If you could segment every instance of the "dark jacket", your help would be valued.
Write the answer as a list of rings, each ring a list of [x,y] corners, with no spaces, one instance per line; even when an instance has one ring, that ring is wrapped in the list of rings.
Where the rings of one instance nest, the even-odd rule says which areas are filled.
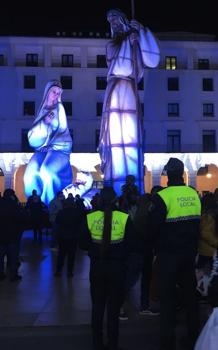
[[[138,205],[133,221],[134,228],[136,232],[140,239],[138,241],[140,245],[140,249],[143,255],[150,255],[154,248],[155,244],[154,238],[152,234],[150,220],[150,214],[154,208],[154,205],[152,201],[152,196],[148,193],[143,195],[139,198]]]
[[[69,240],[76,239],[78,238],[78,234],[79,228],[82,222],[83,216],[83,215],[80,210],[73,205],[66,207],[61,210],[57,213],[56,221],[57,227],[57,238],[63,240]]]
[[[23,230],[25,225],[26,217],[24,210],[21,206],[17,201],[10,198],[4,198],[4,197],[0,199],[0,226],[1,224],[0,233],[0,244],[6,244],[13,243],[20,240]]]
[[[192,255],[197,255],[197,250],[199,238],[199,229],[200,219],[186,219],[178,221],[172,222],[166,222],[167,210],[165,203],[161,197],[157,194],[153,196],[154,209],[151,213],[151,225],[153,234],[156,235],[157,245],[157,253],[170,253]],[[171,186],[178,186],[178,192],[180,186],[186,186],[182,183],[172,183]]]

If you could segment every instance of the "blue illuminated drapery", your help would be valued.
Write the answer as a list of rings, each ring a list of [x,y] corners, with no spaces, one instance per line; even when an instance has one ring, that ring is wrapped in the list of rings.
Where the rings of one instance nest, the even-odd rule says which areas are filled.
[[[36,189],[38,194],[43,202],[47,204],[54,198],[57,192],[62,190],[72,182],[72,170],[70,164],[70,154],[72,146],[72,140],[68,129],[65,111],[61,101],[50,108],[46,107],[46,98],[49,91],[52,86],[56,86],[53,81],[47,84],[41,106],[32,127],[28,133],[29,144],[35,149],[35,151],[28,164],[24,176],[24,184],[25,194],[27,197],[31,195],[33,189]],[[49,124],[45,122],[45,116],[49,113],[53,113],[53,118],[51,123]]]

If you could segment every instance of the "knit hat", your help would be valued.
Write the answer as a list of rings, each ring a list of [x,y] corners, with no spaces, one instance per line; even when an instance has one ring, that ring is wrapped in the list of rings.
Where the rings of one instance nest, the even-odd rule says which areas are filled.
[[[171,157],[165,166],[164,169],[167,173],[167,175],[171,174],[173,175],[182,176],[184,171],[184,164],[180,159]]]
[[[114,205],[116,200],[116,193],[113,188],[114,187],[109,186],[105,186],[102,190],[101,188],[99,199],[99,206],[103,209],[108,206],[110,207]]]

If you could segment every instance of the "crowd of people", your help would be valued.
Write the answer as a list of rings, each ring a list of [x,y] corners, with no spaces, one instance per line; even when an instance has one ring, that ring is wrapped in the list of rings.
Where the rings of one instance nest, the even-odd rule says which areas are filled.
[[[183,177],[184,165],[178,158],[170,158],[165,168],[168,178],[168,187],[155,186],[150,193],[140,194],[133,175],[128,175],[119,198],[112,187],[106,185],[91,201],[92,209],[87,209],[79,195],[75,197],[70,193],[66,199],[60,190],[47,207],[34,189],[25,206],[21,205],[13,189],[6,189],[0,199],[0,217],[1,223],[0,246],[0,282],[8,277],[12,281],[22,280],[19,274],[19,253],[22,234],[27,228],[33,230],[33,239],[38,245],[43,243],[43,230],[48,230],[51,236],[51,249],[57,249],[55,274],[57,278],[63,274],[66,259],[67,278],[73,278],[75,257],[77,249],[86,250],[90,258],[90,286],[92,305],[92,314],[91,321],[94,350],[106,349],[104,343],[103,324],[104,314],[107,309],[107,350],[117,350],[119,339],[119,320],[129,319],[125,307],[129,292],[139,281],[140,295],[140,315],[160,315],[160,350],[175,350],[175,324],[178,302],[178,289],[182,300],[182,305],[187,311],[187,348],[192,350],[199,333],[199,305],[198,300],[201,288],[197,288],[197,272],[201,271],[208,276],[208,302],[214,307],[218,305],[218,206],[217,192],[207,193],[201,198],[195,189],[184,184]],[[7,256],[7,264],[4,263]]]
[[[70,193],[66,199],[61,191],[57,192],[56,196],[52,199],[48,206],[43,202],[35,189],[33,190],[26,203],[21,203],[13,189],[8,188],[4,191],[3,195],[0,199],[0,219],[1,223],[0,244],[0,281],[5,280],[7,276],[5,266],[5,259],[6,257],[8,274],[11,281],[21,280],[22,276],[18,272],[20,264],[19,258],[20,250],[20,244],[23,232],[27,230],[33,231],[33,239],[36,244],[42,245],[43,241],[43,231],[51,237],[51,249],[58,251],[57,258],[57,268],[56,275],[60,275],[66,255],[68,259],[68,277],[73,276],[73,265],[76,247],[74,236],[77,236],[76,224],[81,222],[84,217],[86,210],[82,198],[78,195],[74,198]]]
[[[28,198],[25,206],[21,205],[13,189],[6,189],[0,199],[0,282],[8,277],[12,283],[23,279],[18,271],[20,264],[19,257],[22,234],[27,229],[32,229],[34,242],[40,246],[43,242],[43,230],[50,232],[52,249],[57,251],[56,265],[54,276],[58,278],[62,275],[66,262],[67,278],[73,278],[76,252],[78,248],[86,251],[90,258],[90,288],[92,304],[91,321],[93,344],[93,350],[119,350],[119,320],[128,320],[128,315],[125,307],[131,289],[140,281],[140,315],[160,315],[160,350],[176,350],[176,338],[175,325],[178,303],[183,303],[187,316],[186,322],[187,328],[186,349],[193,350],[199,331],[199,296],[207,296],[212,307],[218,306],[218,190],[201,198],[195,189],[185,184],[183,179],[184,165],[178,158],[170,158],[164,169],[168,177],[167,187],[153,186],[151,193],[141,194],[143,185],[143,156],[142,149],[143,129],[137,85],[142,79],[145,67],[155,68],[159,63],[160,55],[158,42],[150,30],[134,19],[130,21],[120,9],[111,9],[107,14],[112,36],[106,47],[106,57],[108,65],[108,76],[103,108],[100,136],[99,151],[105,187],[94,195],[91,201],[92,209],[87,210],[81,197],[84,191],[72,183],[72,169],[70,163],[70,155],[72,144],[65,111],[61,98],[63,90],[60,81],[56,79],[50,81],[46,84],[43,98],[36,117],[28,134],[29,144],[35,151],[26,168],[24,176],[25,193]],[[107,310],[107,343],[106,345],[102,321]],[[127,182],[121,187],[125,176]]]

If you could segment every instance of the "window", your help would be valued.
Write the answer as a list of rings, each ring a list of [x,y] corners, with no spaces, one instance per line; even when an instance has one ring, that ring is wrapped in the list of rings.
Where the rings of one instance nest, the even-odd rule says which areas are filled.
[[[97,90],[105,90],[107,85],[107,78],[105,77],[96,77],[96,86]]]
[[[100,68],[107,68],[106,56],[104,55],[97,55],[97,67]]]
[[[35,89],[35,76],[33,75],[27,75],[29,76],[24,76],[24,88],[27,89]]]
[[[167,152],[176,152],[176,153],[181,151],[181,131],[179,130],[168,130],[167,133]]]
[[[143,90],[144,88],[144,79],[141,79],[139,83],[138,84],[138,90]]]
[[[5,59],[3,54],[0,54],[0,66],[4,66],[5,62]]]
[[[179,79],[177,78],[168,78],[168,91],[178,91],[179,89]]]
[[[173,116],[178,117],[179,115],[179,104],[177,103],[168,103],[168,116],[171,117],[175,117]]]
[[[166,56],[165,59],[165,69],[168,70],[173,70],[177,69],[177,57],[173,56]]]
[[[73,67],[74,61],[74,56],[72,55],[67,54],[63,54],[62,57],[62,66],[65,67]]]
[[[216,131],[214,130],[203,130],[203,136],[202,134],[203,142],[203,152],[216,152]]]
[[[98,151],[99,142],[100,134],[100,129],[96,129],[95,132],[95,150]]]
[[[209,65],[209,59],[198,59],[198,69],[200,69],[205,70],[210,68]]]
[[[28,53],[27,55],[26,53],[26,66],[38,66],[38,54],[32,54]]]
[[[103,103],[101,102],[97,102],[96,107],[96,112],[97,116],[102,116]]]
[[[33,101],[24,101],[23,106],[23,115],[27,115],[34,116],[35,114],[35,102]]]
[[[72,89],[72,76],[61,76],[61,77],[60,81],[61,79],[62,88],[65,89]]]
[[[64,105],[65,112],[67,116],[72,116],[72,102],[63,102],[63,107]]]
[[[104,187],[104,182],[102,181],[93,181],[92,188],[101,189]]]
[[[214,116],[214,104],[212,103],[204,103],[203,106],[203,116],[207,116],[212,117]]]
[[[203,91],[213,91],[213,79],[211,78],[203,78],[202,83],[202,87]]]
[[[21,136],[21,151],[24,152],[33,152],[33,147],[32,149],[30,145],[29,144],[28,137],[28,133],[29,129],[22,129]]]

